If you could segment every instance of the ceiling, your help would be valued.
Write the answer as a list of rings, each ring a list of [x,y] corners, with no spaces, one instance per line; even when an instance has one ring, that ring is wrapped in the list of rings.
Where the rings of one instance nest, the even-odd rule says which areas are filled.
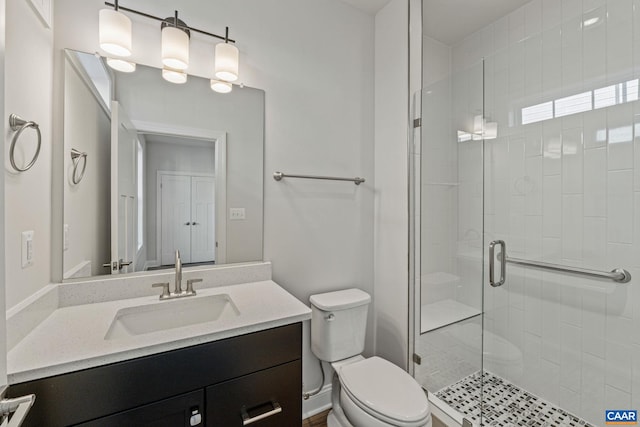
[[[366,13],[371,15],[375,15],[376,13],[390,2],[390,0],[342,0],[343,2],[348,4],[355,8],[360,10]]]
[[[477,31],[529,2],[531,0],[423,0],[423,34],[448,45],[454,45],[470,34]],[[364,2],[367,0],[358,0]]]
[[[435,39],[450,46],[454,45],[467,36],[475,32],[524,5],[532,0],[422,0],[423,16],[423,31],[424,35]],[[392,0],[340,0],[343,2],[370,15],[374,15]]]

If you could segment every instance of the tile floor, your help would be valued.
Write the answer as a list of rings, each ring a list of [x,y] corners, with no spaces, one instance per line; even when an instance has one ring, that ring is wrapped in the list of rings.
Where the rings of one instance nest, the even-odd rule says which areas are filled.
[[[328,410],[323,412],[309,418],[305,419],[302,423],[302,427],[328,427],[326,422],[328,414],[330,410]]]
[[[446,387],[435,394],[453,408],[471,418],[474,423],[480,423],[480,395],[482,389],[484,402],[483,425],[488,426],[513,427],[522,426],[547,427],[594,427],[593,425],[554,405],[520,388],[497,376],[485,371],[481,378],[479,371],[448,387]]]

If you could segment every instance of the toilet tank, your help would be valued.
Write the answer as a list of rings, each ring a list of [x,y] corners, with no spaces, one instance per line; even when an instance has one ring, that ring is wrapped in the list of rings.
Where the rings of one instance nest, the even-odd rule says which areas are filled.
[[[311,329],[311,347],[313,352],[320,360],[332,362],[358,355],[363,352],[366,331],[368,306],[371,300],[370,294],[355,288],[345,290],[313,295],[310,298],[312,312]]]

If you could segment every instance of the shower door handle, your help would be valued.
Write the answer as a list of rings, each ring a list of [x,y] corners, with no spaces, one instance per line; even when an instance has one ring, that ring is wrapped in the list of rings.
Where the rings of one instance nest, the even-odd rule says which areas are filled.
[[[506,275],[506,243],[502,240],[493,240],[489,245],[489,282],[492,287],[499,287],[505,283]],[[495,246],[501,246],[501,252],[499,257],[500,261],[500,280],[496,283],[494,279],[495,277]]]

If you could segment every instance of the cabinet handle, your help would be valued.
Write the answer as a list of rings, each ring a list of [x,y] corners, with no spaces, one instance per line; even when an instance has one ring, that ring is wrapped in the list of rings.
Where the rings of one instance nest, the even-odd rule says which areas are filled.
[[[274,409],[270,411],[264,413],[253,417],[250,417],[247,411],[246,407],[243,407],[241,413],[242,413],[243,423],[244,426],[251,424],[282,412],[281,406],[276,402],[271,402]]]

